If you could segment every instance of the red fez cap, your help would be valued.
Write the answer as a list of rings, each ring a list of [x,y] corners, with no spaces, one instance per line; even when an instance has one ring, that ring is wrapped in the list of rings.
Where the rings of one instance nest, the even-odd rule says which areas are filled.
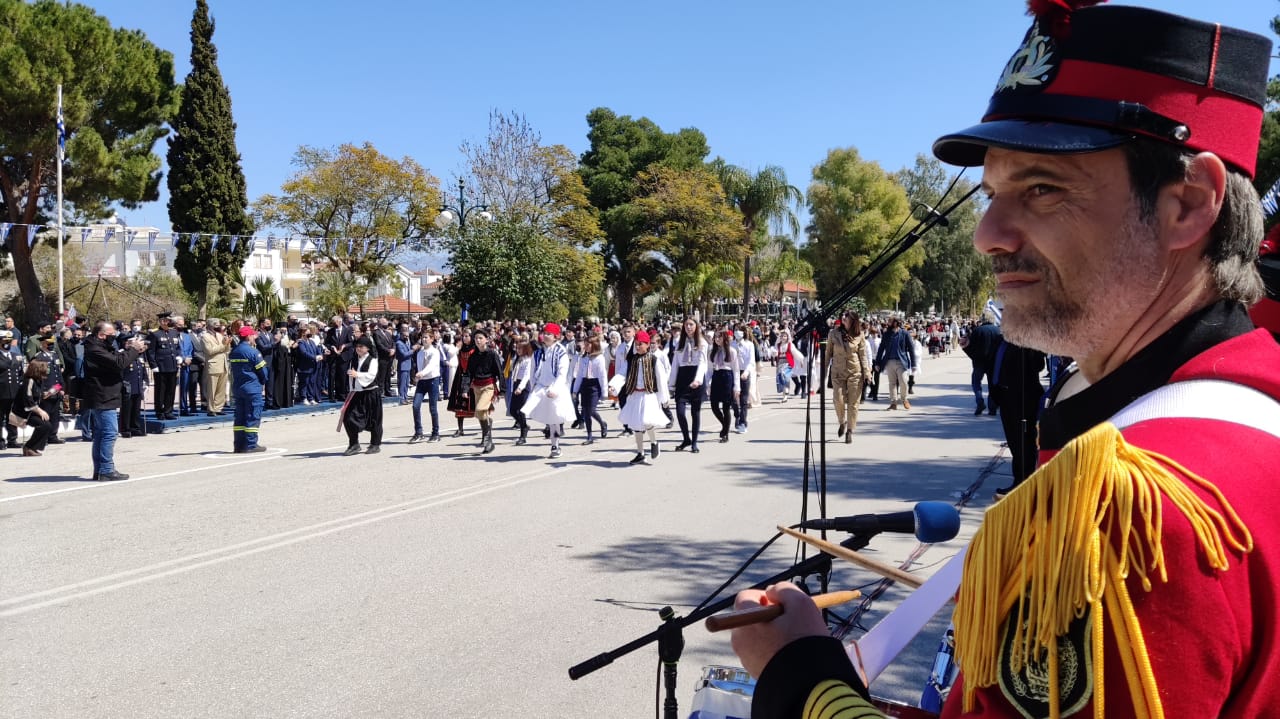
[[[648,332],[642,329],[637,331],[634,336],[634,340],[637,342],[650,343],[650,336]]]
[[[551,334],[558,336],[562,334],[561,327],[557,323],[551,322],[546,324],[543,328],[543,332]]]
[[[1141,135],[1194,151],[1208,151],[1252,177],[1255,169],[1266,94],[1271,44],[1265,36],[1144,8],[1119,6],[1093,6],[1098,0],[1031,0],[1029,4],[1035,19],[1022,44],[1005,67],[981,124],[941,137],[933,146],[934,154],[944,162],[964,166],[982,165],[988,146],[1031,153],[1085,153],[1117,147]]]

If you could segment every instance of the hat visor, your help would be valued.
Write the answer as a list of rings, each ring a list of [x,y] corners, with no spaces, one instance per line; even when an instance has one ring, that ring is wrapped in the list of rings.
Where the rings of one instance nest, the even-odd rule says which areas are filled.
[[[1133,140],[1135,135],[1094,127],[1064,123],[1008,119],[986,122],[939,138],[933,145],[933,153],[940,160],[949,164],[965,167],[979,166],[984,163],[986,150],[991,147],[1038,154],[1072,154],[1094,152],[1117,147]]]

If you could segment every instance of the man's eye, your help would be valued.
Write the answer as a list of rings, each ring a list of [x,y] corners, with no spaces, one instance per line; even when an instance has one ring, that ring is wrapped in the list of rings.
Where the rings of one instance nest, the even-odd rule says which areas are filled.
[[[1032,186],[1029,191],[1032,196],[1037,197],[1048,195],[1057,192],[1059,188],[1047,184],[1041,183]]]

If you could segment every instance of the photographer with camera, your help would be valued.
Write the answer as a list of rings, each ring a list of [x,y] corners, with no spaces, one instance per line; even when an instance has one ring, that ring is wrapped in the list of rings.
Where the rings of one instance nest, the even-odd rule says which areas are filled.
[[[96,323],[93,335],[85,339],[84,402],[92,419],[93,437],[92,455],[94,468],[93,477],[94,481],[126,480],[129,476],[116,471],[113,457],[125,371],[137,361],[146,348],[141,338],[135,336],[128,340],[118,353],[114,339],[116,329],[112,322],[103,320]]]

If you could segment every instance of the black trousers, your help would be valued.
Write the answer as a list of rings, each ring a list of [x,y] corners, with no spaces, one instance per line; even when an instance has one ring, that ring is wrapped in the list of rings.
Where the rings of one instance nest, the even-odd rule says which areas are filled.
[[[203,373],[203,366],[198,366],[193,363],[190,367],[188,378],[188,383],[185,389],[188,412],[195,413],[200,410],[200,405],[197,401],[197,395],[201,388]]]
[[[1000,405],[998,411],[1011,456],[1013,484],[1018,485],[1035,471],[1038,455],[1037,421],[1038,403],[1024,407]]]
[[[383,432],[380,422],[367,430],[370,434],[370,446],[380,446]],[[349,439],[349,445],[354,446],[360,444],[359,440],[360,430],[344,425],[344,428]]]
[[[154,372],[154,412],[157,417],[163,417],[174,413],[175,392],[177,387],[177,372],[158,372]]]
[[[0,429],[7,437],[7,444],[12,447],[17,445],[18,436],[18,432],[15,426],[8,424],[8,416],[13,406],[14,402],[13,398],[5,397],[0,397]]]
[[[54,418],[50,415],[50,421],[43,420],[34,412],[27,417],[27,425],[32,430],[32,434],[23,446],[24,449],[29,449],[37,451],[43,451],[46,447],[54,426],[52,422]]]
[[[122,402],[120,411],[118,415],[118,430],[120,434],[129,434],[133,436],[144,436],[146,432],[146,426],[142,414],[143,394],[122,393]]]
[[[390,380],[392,368],[392,355],[384,355],[378,352],[378,373],[377,378],[378,384],[382,391],[382,396],[387,397],[391,396],[390,385]]]
[[[598,423],[602,433],[608,429],[598,410],[598,406],[602,393],[602,388],[598,379],[584,379],[580,387],[579,396],[580,403],[579,416],[585,423],[588,438],[592,436],[592,418]]]
[[[328,366],[330,379],[329,390],[329,401],[343,402],[345,398],[344,388],[348,387],[350,380],[345,376],[350,365],[340,358],[329,360]]]

